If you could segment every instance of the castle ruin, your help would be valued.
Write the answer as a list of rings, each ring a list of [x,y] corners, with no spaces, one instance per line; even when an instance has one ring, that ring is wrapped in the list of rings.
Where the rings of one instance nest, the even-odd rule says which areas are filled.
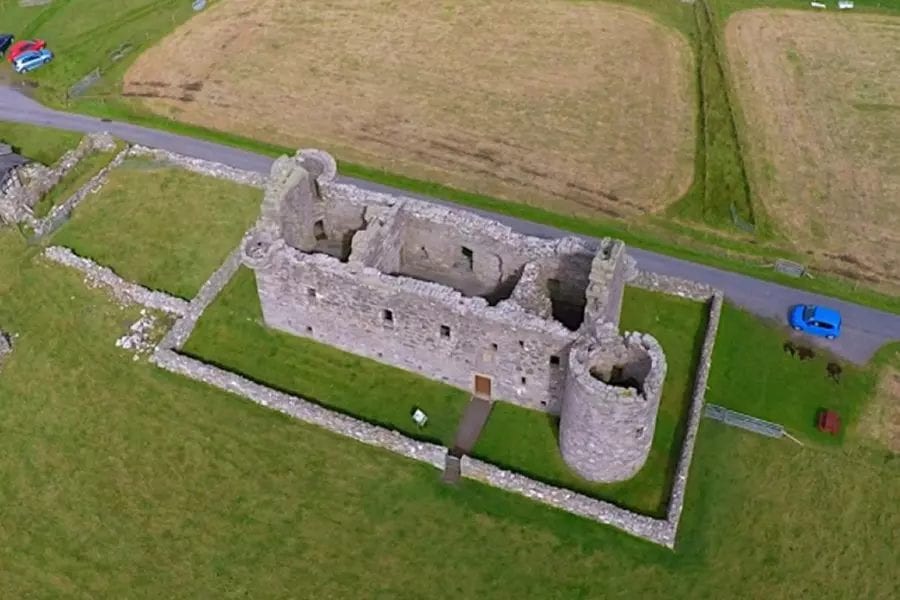
[[[273,328],[311,339],[468,390],[476,395],[560,415],[560,450],[568,466],[590,481],[611,482],[630,478],[644,465],[651,445],[666,367],[665,357],[657,341],[647,334],[618,334],[618,323],[625,282],[636,273],[621,241],[607,239],[594,246],[575,238],[545,239],[518,234],[503,224],[463,211],[335,183],[336,165],[328,154],[310,150],[276,160],[268,183],[258,224],[242,248],[242,262],[254,271],[265,323]]]

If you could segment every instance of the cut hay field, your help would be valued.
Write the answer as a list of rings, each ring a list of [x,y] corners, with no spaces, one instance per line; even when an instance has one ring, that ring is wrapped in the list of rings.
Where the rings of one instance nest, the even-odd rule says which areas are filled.
[[[755,10],[737,13],[727,21],[725,33],[729,62],[747,125],[747,155],[752,187],[777,227],[793,246],[808,253],[811,262],[834,273],[850,275],[891,292],[900,289],[900,150],[900,18],[877,15],[824,14],[794,11]]]
[[[694,165],[695,90],[692,52],[685,36],[637,9],[599,2],[462,0],[451,5],[425,0],[350,0],[295,2],[284,0],[227,0],[194,17],[136,60],[125,75],[123,92],[157,113],[188,123],[287,146],[317,145],[347,160],[471,191],[531,203],[569,214],[629,216],[659,210],[683,194],[692,181]],[[195,52],[197,47],[216,48],[209,52]]]

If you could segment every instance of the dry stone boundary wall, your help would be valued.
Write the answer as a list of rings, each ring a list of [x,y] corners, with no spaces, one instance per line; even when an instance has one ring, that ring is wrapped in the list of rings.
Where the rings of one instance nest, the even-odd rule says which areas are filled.
[[[127,156],[127,150],[123,150],[107,165],[103,168],[83,186],[61,204],[54,207],[46,218],[39,220],[30,215],[26,217],[25,221],[34,231],[36,240],[47,236],[55,231],[70,218],[72,212],[86,197],[99,191],[108,179],[110,171],[122,164]]]
[[[724,299],[723,292],[716,290],[708,300],[709,308],[708,320],[697,371],[695,375],[691,404],[689,410],[687,426],[681,452],[675,474],[672,493],[668,504],[667,520],[677,528],[683,509],[687,482],[700,422],[703,415],[708,378]]]
[[[128,157],[146,157],[162,162],[168,163],[174,167],[181,168],[201,175],[208,176],[258,188],[263,188],[267,179],[264,174],[238,169],[218,163],[195,158],[161,149],[151,148],[140,145],[134,145],[129,148]]]
[[[68,151],[52,166],[46,166],[35,162],[27,164],[20,168],[14,184],[0,195],[0,222],[15,223],[25,222],[32,227],[41,220],[34,217],[32,209],[40,199],[55,186],[88,155],[94,152],[112,151],[116,145],[115,139],[107,133],[92,133],[83,137],[77,147]]]
[[[85,274],[87,283],[107,287],[117,299],[165,311],[181,317],[154,350],[151,361],[160,368],[203,382],[332,432],[403,456],[442,469],[449,449],[438,445],[420,442],[394,431],[335,412],[308,401],[253,382],[241,376],[178,353],[204,311],[238,270],[246,237],[210,278],[190,303],[125,281],[111,270],[60,247],[49,247],[44,254],[50,260],[76,269]],[[685,490],[704,401],[706,386],[722,303],[722,294],[707,287],[683,280],[642,272],[630,284],[709,303],[710,313],[692,398],[684,444],[680,455],[666,519],[656,519],[565,489],[552,486],[467,456],[461,462],[463,476],[621,530],[651,542],[673,548],[683,507]],[[241,174],[190,159],[191,170],[208,169],[202,174],[241,178],[240,184],[257,185]],[[150,151],[153,157],[179,157],[170,153]],[[148,155],[143,148],[138,148],[137,155]]]
[[[51,246],[44,250],[44,256],[51,261],[74,269],[84,274],[86,283],[93,287],[104,287],[111,291],[114,298],[125,304],[137,304],[177,315],[187,314],[188,304],[185,300],[168,295],[163,292],[151,290],[123,279],[110,269],[100,265],[89,259],[78,256],[68,248],[57,246]]]

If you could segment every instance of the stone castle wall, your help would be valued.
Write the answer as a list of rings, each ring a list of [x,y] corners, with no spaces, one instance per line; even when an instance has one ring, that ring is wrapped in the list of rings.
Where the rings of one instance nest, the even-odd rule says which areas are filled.
[[[280,243],[271,248],[264,264],[254,263],[265,322],[271,327],[310,338],[465,389],[473,389],[476,373],[492,378],[492,395],[530,408],[558,412],[568,351],[576,335],[558,323],[537,318],[511,302],[491,308],[483,298],[465,297],[459,292],[431,282],[386,275],[372,268],[342,262],[325,254],[305,254]]]
[[[666,361],[661,347],[651,335],[634,333],[622,339],[613,329],[609,328],[599,334],[597,341],[581,338],[571,350],[560,424],[560,449],[565,462],[584,478],[593,481],[621,481],[631,477],[643,466],[651,447],[662,388],[666,372]]]

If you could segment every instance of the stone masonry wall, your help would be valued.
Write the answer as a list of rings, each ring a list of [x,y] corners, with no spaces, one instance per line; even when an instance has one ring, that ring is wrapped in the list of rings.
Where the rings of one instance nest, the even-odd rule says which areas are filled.
[[[443,469],[447,448],[433,444],[416,441],[401,434],[324,408],[298,397],[292,396],[252,382],[240,376],[169,350],[157,349],[151,360],[160,368],[197,380],[248,399],[263,406],[289,415],[300,420],[362,443],[380,448],[439,469]],[[484,462],[464,456],[462,460],[462,472],[463,476],[509,492],[524,496],[542,504],[575,514],[596,522],[616,527],[630,534],[657,544],[673,547],[676,532],[670,522],[641,515],[581,494],[546,484]]]
[[[202,175],[230,181],[243,185],[260,188],[264,187],[267,177],[263,174],[234,168],[220,163],[194,158],[165,150],[138,145],[134,145],[129,148],[128,155],[132,157],[147,157],[162,162],[168,163],[175,167],[184,169]]]
[[[662,348],[654,338],[647,334],[630,334],[623,340],[611,326],[596,339],[582,338],[570,350],[569,366],[559,428],[560,448],[565,463],[588,481],[613,482],[629,479],[645,464],[652,443],[660,399],[667,368]]]
[[[127,148],[115,156],[112,161],[92,177],[89,181],[60,204],[54,207],[46,218],[40,220],[28,215],[24,221],[34,230],[35,238],[39,239],[48,236],[64,224],[70,217],[75,208],[89,196],[98,192],[107,181],[111,171],[121,165],[127,156]]]
[[[688,477],[700,423],[703,413],[708,379],[724,298],[721,291],[715,290],[708,301],[709,309],[708,320],[697,371],[695,375],[691,402],[684,439],[675,473],[672,492],[668,503],[667,520],[673,527],[673,537],[672,541],[674,545],[674,534],[677,529],[683,510]]]
[[[55,186],[90,153],[114,150],[116,144],[114,138],[107,133],[92,133],[84,136],[76,148],[69,150],[52,166],[47,166],[36,163],[29,163],[20,170],[22,180],[20,185],[14,185],[0,196],[0,222],[14,223],[27,222],[32,228],[38,220],[34,216],[32,210],[36,203]]]
[[[492,378],[492,395],[529,408],[558,412],[568,348],[577,335],[559,324],[529,314],[515,304],[503,302],[490,309],[483,298],[467,298],[455,290],[433,283],[386,275],[368,267],[340,261],[324,254],[305,254],[276,241],[264,259],[244,259],[257,273],[257,283],[265,320],[269,326],[300,336],[312,338],[347,351],[404,368],[464,389],[473,389],[475,373]]]
[[[640,271],[627,283],[631,286],[652,291],[674,295],[688,299],[705,302],[711,298],[716,290],[708,285],[676,277],[645,271]]]
[[[429,464],[438,469],[443,467],[447,449],[436,445],[417,442],[398,433],[354,419],[255,383],[229,372],[173,352],[183,345],[203,311],[221,290],[244,260],[257,268],[265,268],[273,256],[268,245],[254,246],[253,237],[249,236],[213,275],[191,303],[165,296],[122,280],[108,269],[76,256],[65,248],[48,248],[47,257],[85,272],[88,282],[106,286],[121,300],[138,303],[183,315],[155,350],[152,360],[158,367],[207,383],[339,434]],[[643,539],[672,548],[683,508],[684,494],[702,409],[708,374],[722,302],[721,293],[711,291],[706,297],[693,284],[642,273],[637,285],[703,300],[710,299],[710,317],[696,380],[684,446],[681,453],[666,519],[656,519],[628,511],[607,503],[567,490],[550,486],[526,477],[468,457],[461,459],[463,476],[620,529]],[[523,276],[521,297],[531,297],[540,287],[534,287],[541,278],[537,264],[531,262]],[[313,255],[315,263],[344,268],[362,268],[359,264],[349,265],[323,255]],[[514,315],[525,310],[510,302],[494,307]],[[430,293],[443,286],[412,280]],[[633,264],[623,266],[622,278],[627,280],[632,276]],[[323,169],[328,182],[334,173]],[[546,309],[542,299],[531,300]],[[634,373],[642,373],[637,360]],[[380,277],[391,276],[369,269]],[[529,316],[545,323],[538,314]],[[563,328],[567,336],[578,335]],[[565,354],[561,366],[568,368]],[[482,301],[478,298],[465,298],[461,300]]]
[[[78,270],[86,276],[85,281],[94,287],[102,286],[110,290],[115,298],[126,304],[137,304],[177,315],[185,315],[189,304],[180,298],[176,298],[162,292],[147,289],[141,286],[124,280],[107,267],[99,265],[91,260],[76,255],[70,249],[59,246],[52,246],[45,249],[43,255],[51,261]]]

